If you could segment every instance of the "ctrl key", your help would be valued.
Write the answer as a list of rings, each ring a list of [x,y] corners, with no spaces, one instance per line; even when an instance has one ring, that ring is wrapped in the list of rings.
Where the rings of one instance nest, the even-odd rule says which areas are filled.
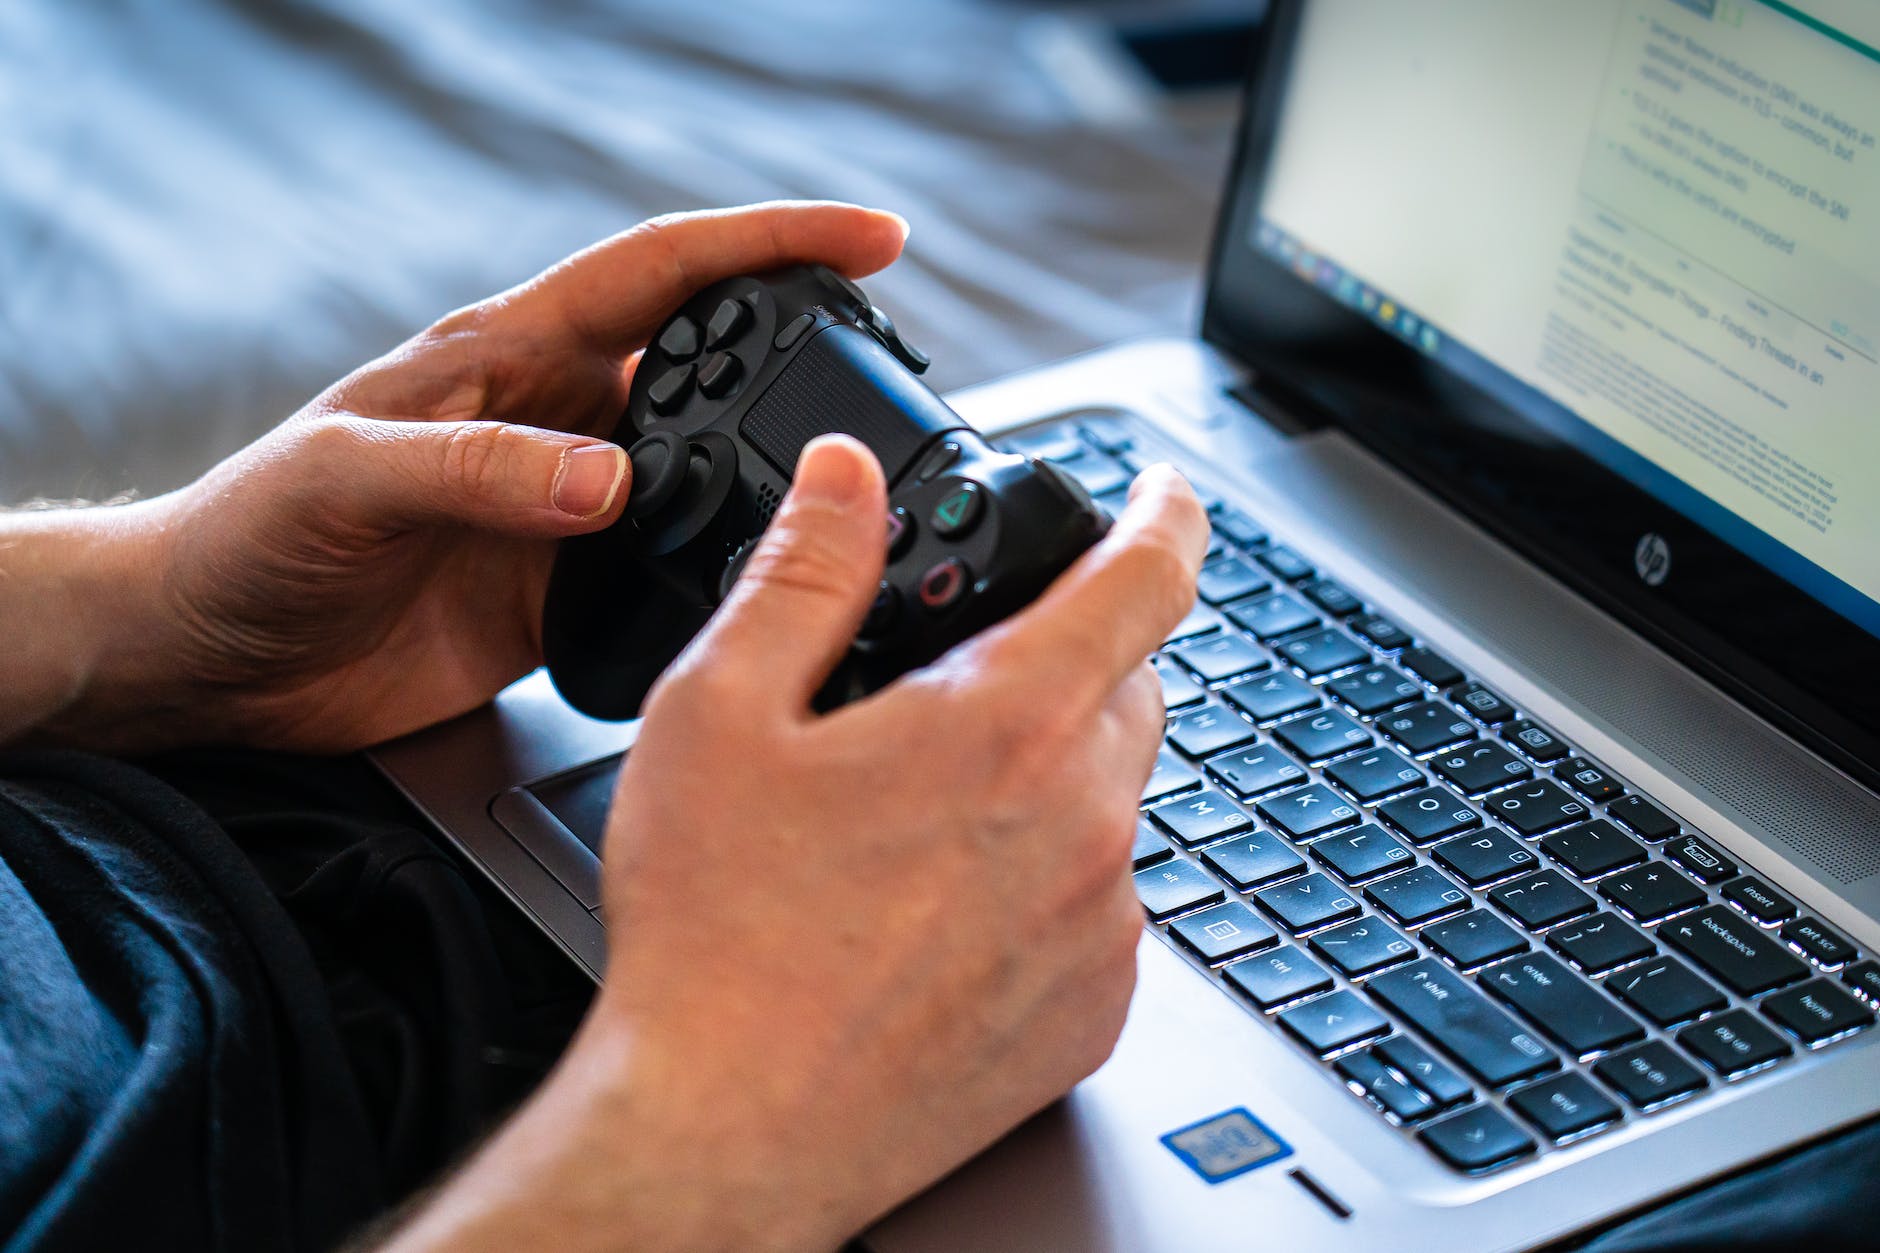
[[[1293,946],[1287,945],[1269,952],[1234,963],[1224,968],[1223,972],[1229,982],[1264,1011],[1332,988],[1332,980],[1323,969]]]
[[[1454,1169],[1470,1173],[1484,1172],[1531,1154],[1536,1148],[1535,1141],[1492,1106],[1478,1105],[1428,1126],[1419,1133],[1419,1138]]]

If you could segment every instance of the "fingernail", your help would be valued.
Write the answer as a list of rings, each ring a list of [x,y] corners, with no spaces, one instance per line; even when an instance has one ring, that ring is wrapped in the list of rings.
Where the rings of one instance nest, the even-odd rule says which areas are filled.
[[[881,210],[888,216],[894,219],[900,229],[903,242],[905,242],[911,233],[911,224],[904,216],[894,211]]]
[[[625,476],[627,460],[624,450],[612,444],[591,444],[564,450],[554,482],[552,493],[554,506],[565,514],[584,519],[600,516],[610,508]]]
[[[861,498],[866,486],[866,468],[861,459],[861,453],[850,441],[837,437],[823,436],[811,441],[799,458],[791,493],[798,503],[843,508],[856,504]]]

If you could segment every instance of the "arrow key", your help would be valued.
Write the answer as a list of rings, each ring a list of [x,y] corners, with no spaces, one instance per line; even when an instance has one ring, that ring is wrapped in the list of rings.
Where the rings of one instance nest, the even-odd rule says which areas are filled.
[[[1476,1106],[1426,1127],[1418,1137],[1450,1166],[1467,1173],[1483,1172],[1531,1154],[1536,1148],[1535,1141],[1491,1106]]]
[[[1276,1018],[1286,1030],[1322,1056],[1332,1053],[1360,1042],[1386,1034],[1390,1030],[1389,1022],[1352,992],[1340,990],[1317,998],[1280,1013]]]

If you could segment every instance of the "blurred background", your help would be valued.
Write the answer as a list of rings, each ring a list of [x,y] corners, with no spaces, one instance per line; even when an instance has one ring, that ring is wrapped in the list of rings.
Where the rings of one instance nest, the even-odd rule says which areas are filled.
[[[835,197],[899,210],[914,224],[908,257],[869,287],[934,364],[929,380],[942,391],[1122,338],[1189,330],[1198,320],[1200,270],[1234,121],[1232,75],[1249,0],[1058,4],[997,0],[558,0],[554,3],[356,0],[15,0],[0,6],[0,450],[0,503],[166,491],[282,419],[324,385],[455,307],[514,283],[569,252],[657,212],[781,197]]]

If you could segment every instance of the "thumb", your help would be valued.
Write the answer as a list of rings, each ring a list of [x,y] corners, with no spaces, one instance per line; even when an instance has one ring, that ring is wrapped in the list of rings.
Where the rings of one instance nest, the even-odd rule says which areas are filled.
[[[793,711],[803,710],[852,642],[873,599],[884,568],[886,543],[886,489],[880,465],[870,450],[849,436],[827,435],[811,441],[799,458],[794,481],[779,511],[725,602],[700,638],[696,664],[767,676],[760,689]]]
[[[626,499],[631,466],[622,448],[599,439],[501,422],[412,422],[351,418],[323,423],[304,447],[327,463],[318,477],[343,507],[361,521],[388,527],[454,525],[513,536],[551,538],[599,529],[615,520]]]

